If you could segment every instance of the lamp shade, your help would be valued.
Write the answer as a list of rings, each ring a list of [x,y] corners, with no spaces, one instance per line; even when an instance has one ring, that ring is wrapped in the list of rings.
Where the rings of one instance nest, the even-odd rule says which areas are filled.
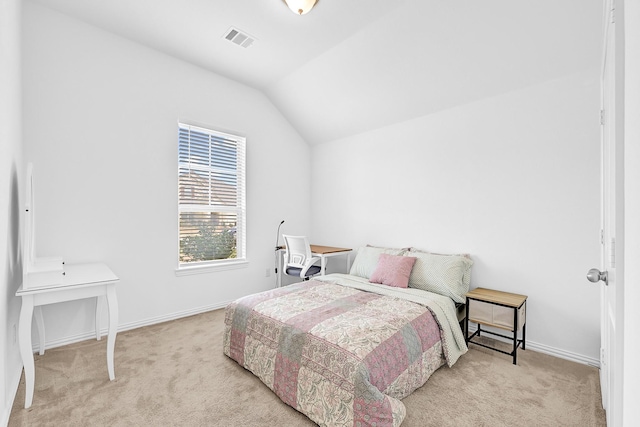
[[[313,7],[316,3],[317,0],[284,0],[290,9],[296,14],[301,15],[308,13]]]

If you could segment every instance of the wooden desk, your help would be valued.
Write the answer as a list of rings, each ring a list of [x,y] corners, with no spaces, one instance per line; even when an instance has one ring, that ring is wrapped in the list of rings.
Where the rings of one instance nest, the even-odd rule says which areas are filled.
[[[350,262],[350,255],[353,249],[347,248],[334,247],[310,244],[310,248],[313,256],[320,257],[321,265],[320,275],[325,275],[326,269],[327,259],[331,257],[347,255],[346,265],[348,270]],[[280,245],[278,252],[278,260],[277,287],[281,287],[282,283],[282,254],[285,248]]]
[[[347,268],[350,260],[350,253],[353,251],[349,248],[342,248],[325,246],[317,245],[310,245],[311,250],[313,256],[319,256],[321,259],[321,269],[320,274],[324,275],[326,271],[326,266],[327,258],[337,256],[343,255],[347,254]]]
[[[35,313],[40,345],[40,355],[44,354],[44,322],[40,306],[61,302],[96,297],[96,338],[100,340],[100,333],[97,298],[105,295],[108,304],[109,322],[107,345],[107,366],[110,381],[115,379],[114,366],[114,352],[118,321],[118,308],[115,285],[120,279],[104,264],[97,263],[93,264],[67,264],[64,268],[65,274],[62,280],[62,284],[38,287],[25,290],[21,286],[15,294],[23,299],[19,322],[19,333],[20,351],[24,366],[26,387],[25,398],[25,408],[29,408],[32,404],[35,380],[35,370],[31,337],[32,318]]]

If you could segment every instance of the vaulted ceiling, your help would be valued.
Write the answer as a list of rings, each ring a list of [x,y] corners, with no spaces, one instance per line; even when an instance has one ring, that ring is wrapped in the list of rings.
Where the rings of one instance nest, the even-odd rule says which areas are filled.
[[[598,69],[601,52],[602,0],[320,0],[311,12],[302,16],[294,15],[281,0],[32,0],[38,3],[129,39],[263,91],[310,145],[335,140],[589,69]],[[245,32],[257,40],[249,48],[243,48],[223,38],[230,26]]]

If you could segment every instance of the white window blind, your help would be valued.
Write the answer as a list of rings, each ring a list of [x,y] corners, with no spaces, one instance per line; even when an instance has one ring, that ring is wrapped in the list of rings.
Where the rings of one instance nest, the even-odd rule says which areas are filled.
[[[242,137],[179,123],[178,141],[179,223],[179,267],[224,264],[246,260],[246,224],[245,153],[246,139]]]

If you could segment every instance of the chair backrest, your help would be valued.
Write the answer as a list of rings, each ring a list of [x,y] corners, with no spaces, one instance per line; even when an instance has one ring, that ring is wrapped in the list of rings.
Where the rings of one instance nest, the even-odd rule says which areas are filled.
[[[286,248],[285,257],[285,271],[287,265],[295,267],[305,267],[307,260],[311,259],[311,249],[306,236],[299,236],[285,235],[283,234]]]

